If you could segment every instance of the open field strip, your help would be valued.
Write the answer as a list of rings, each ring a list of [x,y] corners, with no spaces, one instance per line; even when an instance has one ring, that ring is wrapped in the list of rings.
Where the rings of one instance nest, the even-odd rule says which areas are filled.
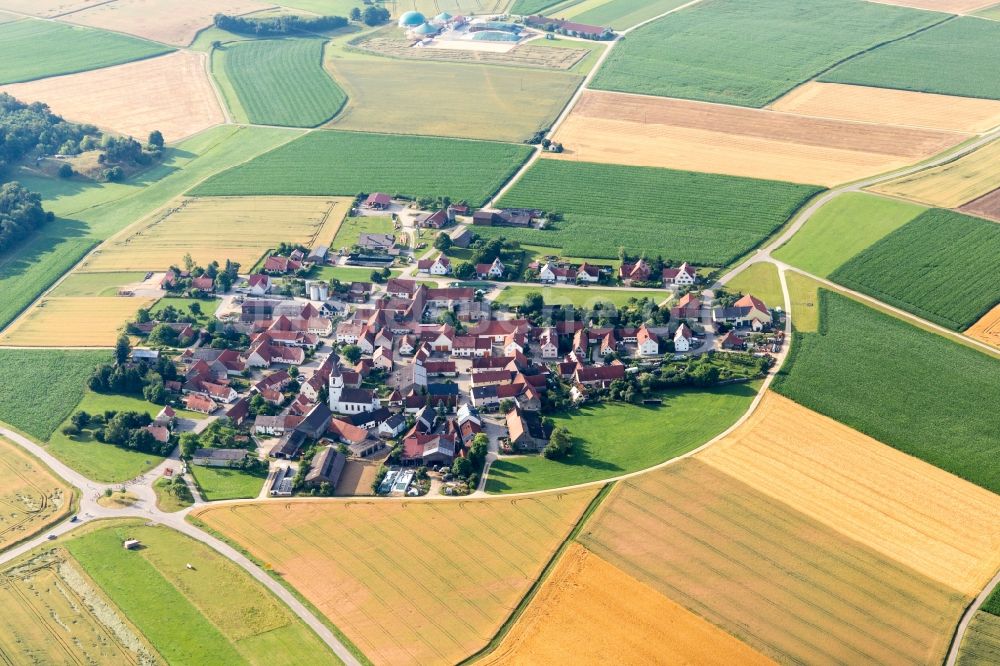
[[[252,0],[171,0],[167,3],[160,0],[114,0],[65,16],[62,20],[77,24],[119,32],[131,34],[154,41],[179,46],[187,46],[192,42],[199,31],[212,25],[215,14],[240,15],[274,7],[274,3],[259,2]]]
[[[609,303],[616,306],[623,306],[631,299],[648,298],[658,305],[669,297],[669,292],[654,290],[611,289],[589,288],[585,289],[573,288],[562,288],[544,285],[536,286],[511,286],[503,287],[494,302],[507,305],[518,306],[524,302],[524,297],[530,293],[538,293],[542,295],[547,305],[572,305],[579,308],[591,307],[599,303]]]
[[[969,14],[996,4],[995,0],[869,0],[882,4],[894,5],[918,9],[959,14]]]
[[[34,19],[25,19],[0,25],[0,83],[6,84],[86,71],[111,66],[164,54],[172,50],[166,46],[135,38],[88,28]]]
[[[10,441],[0,437],[0,506],[0,550],[24,539],[67,516],[71,509],[73,493],[69,485],[55,476],[48,468]]]
[[[963,333],[966,335],[1000,348],[1000,304],[998,304]]]
[[[871,186],[869,190],[944,208],[954,208],[978,198],[1000,187],[1000,172],[996,168],[1000,155],[1000,141],[995,141],[955,160],[908,175]]]
[[[617,45],[593,81],[593,88],[758,107],[765,105],[843,59],[888,40],[899,38],[948,18],[944,15],[849,0],[759,0],[751,4],[735,0],[706,1],[637,28],[621,44]]]
[[[477,663],[488,665],[517,663],[526,664],[558,663],[571,655],[574,664],[623,664],[682,663],[727,666],[732,663],[761,665],[774,663],[748,646],[574,542],[561,557],[555,569],[514,627],[495,651]]]
[[[69,535],[65,548],[123,615],[130,619],[168,663],[215,664],[338,664],[333,654],[288,609],[237,565],[207,546],[166,527],[148,526],[139,521],[119,522],[97,524],[91,529]],[[144,547],[136,551],[123,550],[121,543],[128,538],[138,539]]]
[[[694,458],[620,483],[585,526],[579,540],[594,553],[779,662],[926,664],[943,660],[954,625],[968,597],[926,577]]]
[[[113,347],[118,336],[127,322],[139,309],[150,306],[156,299],[103,297],[52,297],[42,299],[0,335],[0,346],[19,347]]]
[[[195,509],[193,515],[241,545],[305,596],[376,664],[403,664],[459,661],[486,645],[529,588],[596,494],[596,488],[512,500],[424,501],[262,502]]]
[[[337,79],[347,91],[349,99],[346,109],[329,125],[338,129],[406,134],[419,134],[508,141],[522,141],[549,127],[582,80],[579,75],[553,71],[437,63],[421,63],[386,59],[370,60],[332,59],[329,64]],[[443,113],[438,104],[442,98],[449,100],[447,111]]]
[[[589,1],[577,4],[565,11],[558,12],[557,16],[586,24],[612,27],[617,30],[626,29],[686,4],[690,0],[654,0],[650,2],[643,0],[597,0],[597,2]]]
[[[167,142],[172,143],[188,137],[209,127],[225,122],[224,115],[206,74],[203,55],[184,50],[163,56],[87,72],[0,87],[0,92],[6,92],[25,102],[41,101],[49,105],[52,111],[72,121],[92,124],[113,132],[132,136],[143,142],[151,131],[159,129]]]
[[[773,264],[768,262],[761,262],[750,266],[726,283],[727,290],[746,294],[751,294],[760,299],[771,308],[778,307],[784,307],[784,296],[782,291],[777,267]]]
[[[768,108],[776,111],[813,117],[968,133],[981,133],[1000,125],[1000,101],[882,88],[810,81],[775,101]]]
[[[957,663],[960,666],[991,666],[1000,662],[1000,616],[984,611],[978,611],[974,616],[969,626],[968,631],[960,647]]]
[[[1000,540],[1000,527],[994,518],[1000,514],[1000,497],[883,444],[769,391],[751,417],[732,434],[697,455],[698,459],[871,548],[971,597],[975,596],[1000,567],[1000,553],[994,545]]]
[[[662,167],[813,184],[834,185],[891,170],[925,159],[969,138],[969,134],[818,118],[700,102],[587,91],[554,136],[567,147],[565,152],[548,158]]]
[[[214,260],[224,263],[228,258],[247,268],[255,264],[266,251],[284,241],[311,245],[319,239],[327,240],[349,209],[352,200],[345,198],[304,197],[230,197],[224,198],[188,198],[138,227],[129,228],[103,245],[82,264],[79,270],[85,272],[148,270],[164,270],[178,263],[188,253],[202,266]]]
[[[8,10],[22,14],[27,14],[44,18],[51,17],[76,11],[107,1],[108,0],[0,0],[0,10]]]
[[[920,215],[927,209],[916,204],[859,192],[846,192],[828,202],[784,245],[772,253],[774,257],[820,277],[827,277],[840,266],[882,238]]]
[[[116,295],[121,287],[143,282],[147,272],[141,271],[137,272],[99,273],[90,274],[74,272],[66,276],[50,294],[54,297],[70,297],[93,296],[110,297]]]
[[[995,22],[972,17],[958,17],[909,37],[866,52],[821,75],[819,81],[862,85],[988,99],[1000,99],[1000,80],[995,74],[1000,66],[1000,51],[995,47],[1000,37],[1000,26]],[[918,12],[928,16],[943,16],[927,12]]]
[[[340,111],[348,98],[344,92],[323,68],[324,41],[319,39],[260,39],[260,40],[232,42],[212,51],[213,71],[222,84],[222,89],[229,99],[231,112],[238,120],[257,124],[296,127],[315,127],[329,120]]]
[[[1000,494],[1000,471],[995,463],[1000,451],[1000,443],[994,435],[1000,428],[1000,361],[984,352],[957,344],[936,332],[922,330],[899,318],[824,289],[818,289],[819,332],[796,334],[789,358],[772,384],[774,390],[813,410],[822,413],[891,446],[992,491]]]
[[[987,8],[977,12],[976,16],[993,20],[1000,21],[1000,3],[991,5]]]
[[[366,215],[354,217],[346,217],[340,224],[335,235],[327,245],[333,249],[344,249],[349,251],[353,246],[358,244],[362,233],[376,234],[398,235],[394,228],[393,219],[388,215]],[[319,270],[325,272],[334,267],[324,267]],[[370,275],[371,269],[364,268],[366,275]],[[348,208],[352,201],[348,200]],[[349,266],[343,270],[350,270]]]

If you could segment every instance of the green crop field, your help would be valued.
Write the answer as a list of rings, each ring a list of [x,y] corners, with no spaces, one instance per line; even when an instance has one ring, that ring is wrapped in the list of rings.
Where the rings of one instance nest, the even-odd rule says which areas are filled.
[[[667,299],[670,294],[664,290],[603,289],[599,287],[577,288],[564,288],[542,285],[536,286],[505,286],[494,301],[498,303],[516,306],[522,304],[526,295],[530,293],[540,293],[547,305],[572,305],[579,308],[592,306],[599,302],[620,306],[626,304],[632,298],[649,298],[658,304]]]
[[[826,277],[844,263],[882,238],[915,218],[927,209],[920,205],[858,192],[848,192],[829,201],[794,235],[790,241],[773,253],[776,258],[821,277]]]
[[[0,420],[39,440],[47,440],[84,396],[86,380],[96,365],[111,360],[106,351],[28,350],[0,349]]]
[[[476,227],[476,233],[486,236],[501,236],[532,245],[559,248],[565,255],[608,259],[617,257],[621,246],[628,252],[705,265],[725,265],[760,244],[821,188],[773,181],[653,168],[598,164],[542,159],[503,197],[502,205],[535,207],[564,214],[565,219],[544,230]]]
[[[338,662],[325,645],[285,606],[237,565],[203,544],[166,527],[145,526],[140,522],[115,522],[108,527],[70,538],[64,546],[112,602],[145,636],[168,663],[205,664],[333,664]],[[121,543],[126,538],[138,539],[143,547],[134,551],[123,549]]]
[[[554,415],[555,425],[567,427],[576,442],[572,452],[562,460],[549,460],[540,455],[504,457],[490,467],[486,490],[493,493],[522,492],[546,489],[598,480],[648,468],[694,449],[725,430],[746,411],[759,389],[759,382],[703,390],[697,389],[662,393],[663,404],[659,408],[619,403],[605,403],[588,406],[568,414]]]
[[[532,148],[522,145],[452,139],[330,131],[313,132],[244,164],[213,177],[192,191],[195,196],[270,195],[354,195],[362,191],[380,191],[418,196],[450,196],[454,201],[465,200],[479,206],[491,196],[529,156]]]
[[[799,84],[810,79],[845,58],[890,39],[901,37],[943,19],[946,15],[851,0],[758,0],[751,3],[740,0],[709,0],[638,28],[616,47],[592,82],[594,88],[758,107],[764,106]]]
[[[0,84],[20,82],[101,68],[163,54],[175,50],[164,45],[116,33],[48,21],[26,19],[0,25]]]
[[[1000,252],[1000,225],[943,209],[931,209],[872,245],[831,273],[831,279],[852,289],[863,292],[953,330],[962,330],[970,326],[1000,301],[1000,277],[996,265]]]
[[[540,13],[543,10],[560,2],[560,0],[516,0],[510,11],[516,15],[532,15]]]
[[[1000,361],[831,292],[820,289],[820,327],[818,333],[796,333],[791,355],[773,385],[775,390],[805,406],[837,420],[880,441],[1000,494],[1000,441],[995,434],[1000,431]]]
[[[288,39],[283,40],[258,40],[231,43],[213,51],[213,70],[227,98],[230,108],[237,120],[260,124],[296,127],[313,127],[321,124],[338,114],[348,97],[323,68],[324,41],[317,39]]]
[[[625,29],[686,4],[690,0],[610,0],[593,6],[593,2],[584,2],[577,6],[572,7],[568,12],[562,12],[558,14],[561,18],[564,14],[575,22],[593,25],[612,27],[619,30]]]
[[[253,474],[240,470],[192,465],[190,469],[201,494],[206,500],[211,501],[237,499],[252,499],[258,496],[267,477],[266,471],[262,474]]]
[[[976,16],[978,16],[996,21],[1000,21],[1000,3],[982,10],[976,13]]]
[[[969,17],[963,17],[952,20],[909,38],[883,46],[849,61],[822,76],[820,80],[824,81],[981,98],[1000,99],[1000,78],[996,74],[1000,69],[1000,23]]]

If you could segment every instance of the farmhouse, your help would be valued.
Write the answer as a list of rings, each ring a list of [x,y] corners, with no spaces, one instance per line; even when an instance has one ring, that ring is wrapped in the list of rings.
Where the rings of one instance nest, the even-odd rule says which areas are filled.
[[[673,268],[664,268],[662,271],[662,281],[665,288],[676,286],[693,286],[697,281],[697,272],[686,262],[679,267]]]
[[[450,259],[443,254],[439,254],[437,258],[420,260],[417,262],[418,272],[432,275],[443,276],[451,273],[451,268]]]
[[[314,456],[304,480],[305,485],[309,487],[317,487],[324,483],[330,484],[331,488],[336,488],[347,461],[346,457],[340,453],[332,446],[326,446]]]
[[[473,225],[488,226],[500,226],[529,227],[533,218],[541,215],[541,211],[530,209],[505,209],[499,210],[487,209],[483,209],[473,213]]]
[[[451,464],[456,454],[457,448],[455,437],[446,433],[428,434],[414,432],[404,437],[402,460],[404,464],[420,464],[424,465],[441,464]]]
[[[537,414],[523,411],[519,409],[514,409],[506,414],[506,424],[511,445],[517,450],[540,450],[547,444],[548,438],[541,420]]]
[[[362,205],[366,208],[374,210],[386,210],[391,204],[391,197],[387,194],[378,192],[374,192],[368,196]]]
[[[690,351],[691,346],[695,339],[691,330],[686,323],[682,323],[677,329],[674,336],[674,347],[676,352],[685,352]]]
[[[771,312],[761,300],[751,295],[747,294],[735,302],[732,307],[725,307],[715,308],[712,313],[713,322],[729,324],[739,327],[749,326],[754,330],[759,330],[771,324],[772,320]]]
[[[357,245],[369,251],[387,252],[394,247],[396,239],[394,235],[375,233],[362,233],[359,237]]]
[[[645,282],[649,280],[651,273],[651,269],[648,263],[644,259],[640,259],[633,263],[623,262],[619,270],[619,277],[625,286],[630,286],[635,282]]]

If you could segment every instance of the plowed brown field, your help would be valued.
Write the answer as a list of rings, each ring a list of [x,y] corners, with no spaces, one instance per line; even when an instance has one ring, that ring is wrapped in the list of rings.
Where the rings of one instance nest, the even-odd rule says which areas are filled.
[[[74,121],[88,123],[145,141],[150,131],[158,128],[168,142],[174,142],[225,121],[222,110],[209,82],[204,64],[204,55],[191,52],[177,52],[159,57],[83,73],[0,87],[0,92],[6,92],[24,101],[40,101],[49,105],[54,112]]]
[[[490,666],[502,664],[556,664],[571,656],[576,665],[631,664],[691,664],[727,666],[731,664],[760,665],[775,663],[748,646],[577,544],[572,544],[527,609],[495,652],[479,663]]]
[[[1000,222],[1000,189],[997,189],[960,207],[959,210],[995,221]]]
[[[697,456],[702,461],[777,500],[782,501],[831,528],[936,580],[974,597],[1000,567],[1000,497],[884,444],[769,391],[749,420],[735,432]]]
[[[963,333],[966,335],[982,341],[1000,348],[1000,304],[999,304]]]
[[[522,598],[594,496],[597,490],[583,490],[510,500],[379,502],[375,501],[267,502],[208,508],[196,512],[197,517],[247,548],[251,553],[276,570],[348,636],[375,664],[412,664],[455,663],[486,646]]]
[[[793,90],[769,106],[774,111],[834,119],[972,133],[979,133],[1000,125],[1000,101],[832,83],[809,82]]]
[[[841,121],[692,101],[587,91],[555,136],[567,148],[561,155],[546,154],[555,158],[700,171],[822,185],[834,185],[897,168],[924,159],[968,138],[966,134],[927,129]]]
[[[996,0],[872,0],[873,2],[934,11],[961,14],[971,13],[990,6],[996,4]]]
[[[690,459],[621,483],[592,516],[579,540],[593,552],[779,662],[806,663],[872,663],[917,664],[939,663],[947,650],[955,625],[969,597],[898,563],[696,459]]]
[[[115,0],[100,4],[66,16],[64,20],[83,25],[131,34],[155,41],[180,46],[187,46],[193,41],[199,31],[212,25],[214,14],[239,15],[271,8],[273,4],[248,0],[171,0],[167,2],[160,0]]]

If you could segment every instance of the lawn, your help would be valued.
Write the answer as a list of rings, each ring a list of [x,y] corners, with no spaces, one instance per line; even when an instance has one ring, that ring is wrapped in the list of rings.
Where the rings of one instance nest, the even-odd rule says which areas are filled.
[[[207,664],[262,664],[338,663],[327,647],[284,605],[240,567],[208,547],[169,528],[145,526],[141,522],[120,522],[71,538],[64,544],[67,550],[114,604],[147,638],[168,663]],[[124,550],[121,544],[127,538],[139,539],[143,547],[134,551]]]
[[[791,354],[772,388],[803,405],[831,417],[878,440],[1000,494],[1000,443],[995,434],[1000,431],[1000,363],[995,359],[836,294],[820,290],[820,332],[795,335]]]
[[[549,460],[540,455],[504,457],[490,467],[486,488],[489,493],[529,492],[599,480],[648,468],[697,448],[725,430],[743,415],[756,395],[760,384],[753,382],[703,390],[694,389],[661,394],[663,405],[657,408],[620,403],[601,403],[552,417],[556,425],[568,428],[575,442],[572,452],[563,460]]]
[[[551,247],[566,255],[608,259],[618,257],[621,246],[630,254],[643,254],[701,265],[724,266],[754,248],[790,218],[820,188],[773,181],[645,167],[637,167],[542,159],[535,163],[503,198],[502,205],[533,207],[562,213],[565,219],[544,230],[476,227],[475,233],[485,236],[501,236],[527,244]]]
[[[1000,99],[1000,79],[995,75],[1000,68],[1000,23],[969,17],[959,17],[909,38],[885,45],[857,57],[824,74],[819,80],[979,98]]]
[[[153,487],[156,497],[156,505],[159,510],[167,512],[176,512],[193,505],[193,498],[183,481],[177,477],[173,478],[162,477],[154,482]]]
[[[259,495],[267,476],[267,472],[256,474],[234,469],[192,465],[190,468],[200,493],[206,500],[211,501],[235,499],[253,499]]]
[[[832,280],[951,329],[964,331],[1000,302],[1000,274],[996,269],[996,261],[1000,254],[1000,224],[941,209],[932,209],[879,240],[831,273]],[[952,275],[947,279],[934,279],[945,274]]]
[[[96,69],[168,53],[174,49],[160,44],[120,34],[50,21],[25,19],[0,25],[0,84],[20,82]]]
[[[622,306],[630,299],[650,298],[653,302],[659,304],[670,296],[666,290],[603,289],[599,287],[581,288],[564,288],[542,285],[536,286],[505,286],[495,299],[495,303],[517,306],[522,304],[525,296],[530,293],[541,293],[547,305],[572,305],[578,308],[593,306],[598,302],[610,303],[616,306]]]
[[[69,275],[49,294],[54,297],[111,297],[116,295],[121,286],[143,282],[146,272],[114,272],[112,273],[73,273]]]
[[[206,325],[210,321],[214,320],[214,313],[221,301],[217,299],[198,299],[182,297],[169,296],[159,299],[149,310],[153,319],[159,318],[163,310],[169,306],[185,315],[185,319],[200,325]],[[191,308],[196,304],[201,314],[196,314]]]
[[[477,207],[487,200],[529,156],[532,148],[522,145],[452,139],[329,131],[313,132],[244,164],[214,176],[191,191],[196,196],[272,195],[355,195],[359,192],[380,191],[418,196],[449,196],[456,201],[464,200]]]
[[[320,39],[266,39],[230,43],[212,51],[213,72],[227,98],[231,111],[238,121],[294,127],[316,127],[339,113],[348,97],[323,68],[324,41]]]
[[[388,216],[362,216],[358,217],[349,217],[344,219],[335,237],[330,245],[331,249],[337,249],[344,248],[349,250],[358,243],[360,235],[364,233],[397,235],[394,229],[392,218]]]
[[[851,55],[940,21],[946,15],[851,0],[759,0],[749,3],[738,0],[710,0],[637,28],[614,50],[592,82],[593,88],[757,107],[761,107]]]
[[[86,380],[98,363],[110,361],[110,353],[102,351],[21,350],[0,350],[0,420],[38,440],[47,440],[84,396]]]
[[[731,292],[738,292],[744,294],[750,294],[762,300],[769,308],[784,307],[784,298],[777,269],[774,264],[763,262],[750,265],[726,284],[726,289]]]
[[[362,267],[332,266],[324,266],[314,270],[310,275],[310,279],[327,280],[336,279],[342,282],[362,281],[367,282],[371,281],[371,274],[374,269]],[[398,275],[400,269],[391,269],[392,275]]]
[[[776,258],[818,276],[825,278],[847,261],[887,235],[912,220],[927,209],[923,206],[857,192],[847,192],[829,201],[794,235],[790,241],[773,253]]]

